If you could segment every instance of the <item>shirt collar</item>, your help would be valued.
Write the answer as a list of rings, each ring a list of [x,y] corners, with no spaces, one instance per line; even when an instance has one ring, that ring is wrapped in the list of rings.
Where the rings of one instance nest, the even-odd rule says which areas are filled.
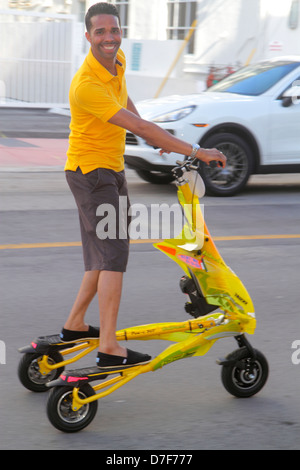
[[[97,59],[94,56],[92,52],[91,47],[90,49],[86,59],[89,66],[97,76],[100,80],[106,83],[115,78],[105,67],[101,65]],[[116,64],[120,67],[122,67],[122,72],[120,73],[124,72],[123,65],[120,61],[117,55]]]

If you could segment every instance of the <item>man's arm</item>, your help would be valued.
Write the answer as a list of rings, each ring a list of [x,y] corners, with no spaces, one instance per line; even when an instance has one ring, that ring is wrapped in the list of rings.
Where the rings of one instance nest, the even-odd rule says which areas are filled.
[[[135,114],[139,117],[140,117],[140,115],[133,102],[130,98],[131,97],[128,97],[127,106],[127,110],[130,111]]]
[[[192,152],[192,145],[184,141],[177,138],[157,125],[151,122],[145,120],[140,117],[136,110],[137,114],[133,111],[137,109],[129,98],[128,100],[128,109],[122,109],[115,114],[109,121],[110,123],[123,128],[144,139],[149,144],[162,149],[166,152],[173,152],[189,156]],[[220,162],[219,165],[225,167],[226,163],[226,157],[216,149],[204,149],[200,148],[197,152],[195,156],[209,165],[210,160]]]

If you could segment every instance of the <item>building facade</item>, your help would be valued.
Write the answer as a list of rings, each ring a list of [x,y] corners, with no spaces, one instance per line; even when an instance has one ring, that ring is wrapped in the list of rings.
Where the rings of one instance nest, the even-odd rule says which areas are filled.
[[[278,55],[300,55],[300,0],[150,0],[106,0],[119,8],[124,39],[122,45],[127,57],[127,79],[129,91],[135,100],[176,93],[197,92],[206,88],[208,75],[213,72],[214,81],[247,63]],[[65,84],[58,97],[40,95],[40,102],[51,100],[56,104],[67,105],[66,91],[69,85],[70,78],[81,63],[89,47],[84,35],[84,17],[87,10],[95,1],[89,0],[0,0],[0,59],[2,66],[0,72],[0,84],[7,90],[11,75],[22,74],[32,84],[34,74],[40,73],[40,79],[49,81],[49,67],[57,70]],[[14,28],[24,28],[22,44],[14,33]],[[47,40],[54,45],[53,52],[47,58]],[[36,67],[38,61],[48,63],[48,70]],[[36,57],[32,56],[39,46],[41,50]],[[22,100],[30,100],[30,92]],[[17,101],[24,91],[18,91]],[[11,99],[15,99],[14,92],[10,91]],[[38,81],[35,77],[35,89]],[[28,31],[35,32],[31,36]]]

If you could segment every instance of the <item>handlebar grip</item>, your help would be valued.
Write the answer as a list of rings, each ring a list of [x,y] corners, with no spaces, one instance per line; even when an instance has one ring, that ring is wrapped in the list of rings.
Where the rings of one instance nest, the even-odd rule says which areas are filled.
[[[211,161],[209,164],[210,167],[212,168],[216,168],[220,167],[223,168],[223,162],[221,161]]]

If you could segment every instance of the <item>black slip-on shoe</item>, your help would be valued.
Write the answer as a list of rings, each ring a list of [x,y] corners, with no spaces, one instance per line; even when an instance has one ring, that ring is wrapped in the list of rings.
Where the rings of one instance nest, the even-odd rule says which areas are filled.
[[[92,339],[99,338],[100,332],[100,328],[91,326],[88,327],[90,328],[86,331],[80,331],[70,330],[63,328],[60,334],[60,337],[63,342],[70,342],[82,339]]]
[[[131,367],[137,365],[141,365],[147,363],[151,361],[151,357],[150,355],[137,352],[127,349],[127,357],[112,355],[100,352],[98,352],[96,362],[98,367],[102,369],[106,369]]]

